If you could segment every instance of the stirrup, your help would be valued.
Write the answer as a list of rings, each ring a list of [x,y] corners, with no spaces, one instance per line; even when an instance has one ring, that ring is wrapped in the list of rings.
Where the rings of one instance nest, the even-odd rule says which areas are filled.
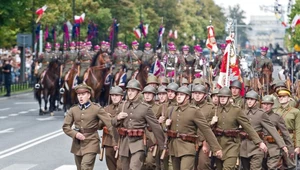
[[[59,92],[61,93],[59,94],[64,94],[65,90],[64,88],[60,88]]]
[[[38,83],[35,84],[35,89],[39,89],[40,88],[40,84]]]

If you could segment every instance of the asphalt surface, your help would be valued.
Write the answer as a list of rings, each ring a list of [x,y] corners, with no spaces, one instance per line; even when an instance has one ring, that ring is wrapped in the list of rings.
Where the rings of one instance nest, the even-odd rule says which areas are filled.
[[[76,170],[76,168],[73,156],[70,151],[72,139],[64,134],[61,127],[63,123],[64,115],[63,111],[55,112],[53,117],[48,114],[39,117],[39,111],[38,104],[35,100],[32,93],[27,93],[7,98],[0,97],[0,170]],[[102,170],[107,170],[105,159],[102,163],[97,157],[95,165],[95,169]]]

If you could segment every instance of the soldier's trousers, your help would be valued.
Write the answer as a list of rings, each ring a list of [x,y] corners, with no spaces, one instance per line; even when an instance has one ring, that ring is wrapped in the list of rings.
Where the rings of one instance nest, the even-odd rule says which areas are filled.
[[[216,157],[216,162],[217,170],[235,170],[236,165],[237,161],[237,157],[231,157],[224,160],[221,160],[217,158]]]
[[[199,151],[198,163],[197,170],[209,170],[213,169],[211,167],[211,161],[208,154],[205,154],[202,149],[202,146]]]
[[[173,170],[192,170],[194,169],[194,165],[195,157],[194,155],[184,155],[186,156],[178,157],[172,156],[172,160]]]
[[[138,151],[138,152],[131,154],[129,154],[129,157],[121,156],[122,170],[141,170],[144,162],[145,157],[144,152],[145,151]]]
[[[120,159],[116,159],[115,156],[115,152],[113,148],[114,147],[105,146],[105,157],[107,166],[109,170],[120,170],[122,169]]]
[[[82,156],[73,155],[75,156],[75,161],[77,168],[77,170],[93,170],[96,157],[97,154],[95,153],[88,153]]]
[[[264,156],[263,154],[258,154],[254,155],[248,158],[241,157],[241,163],[243,167],[243,170],[261,170],[262,168],[262,164]]]
[[[276,170],[280,168],[282,166],[280,165],[279,167],[279,164],[281,157],[280,155],[275,155],[277,156],[269,157],[269,156],[265,159],[264,160],[263,165],[263,169],[270,170]]]
[[[130,80],[134,71],[130,69],[129,71],[128,69],[126,75],[127,73],[127,82]]]

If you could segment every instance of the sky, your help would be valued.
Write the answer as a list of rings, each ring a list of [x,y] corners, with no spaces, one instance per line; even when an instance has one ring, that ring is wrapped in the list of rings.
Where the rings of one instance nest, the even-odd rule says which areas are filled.
[[[214,0],[216,4],[220,5],[218,6],[225,7],[227,10],[229,6],[235,6],[236,4],[240,4],[241,9],[242,9],[246,12],[245,17],[246,15],[245,23],[248,24],[250,20],[250,16],[253,15],[262,15],[266,16],[266,15],[275,17],[273,12],[268,11],[266,12],[260,9],[260,6],[274,6],[275,2],[275,0]],[[278,0],[278,3],[283,5],[283,9],[286,11],[287,10],[288,0]],[[285,12],[285,21],[287,21],[287,15]]]

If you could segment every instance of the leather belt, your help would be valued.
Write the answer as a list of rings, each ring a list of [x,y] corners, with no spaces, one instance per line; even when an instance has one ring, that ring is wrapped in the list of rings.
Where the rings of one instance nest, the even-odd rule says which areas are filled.
[[[240,133],[240,130],[233,129],[231,130],[225,130],[218,128],[217,128],[213,131],[216,136],[220,136],[233,137],[238,137]]]
[[[184,141],[190,142],[192,143],[196,143],[196,142],[198,138],[198,137],[197,135],[185,134],[181,134],[177,132],[169,130],[167,132],[167,136],[171,138],[180,138]]]
[[[118,132],[120,136],[136,137],[143,137],[144,133],[145,133],[144,130],[145,129],[130,129],[122,128],[118,128]]]
[[[97,128],[83,128],[79,129],[79,132],[82,133],[93,133],[97,131],[99,129]]]

